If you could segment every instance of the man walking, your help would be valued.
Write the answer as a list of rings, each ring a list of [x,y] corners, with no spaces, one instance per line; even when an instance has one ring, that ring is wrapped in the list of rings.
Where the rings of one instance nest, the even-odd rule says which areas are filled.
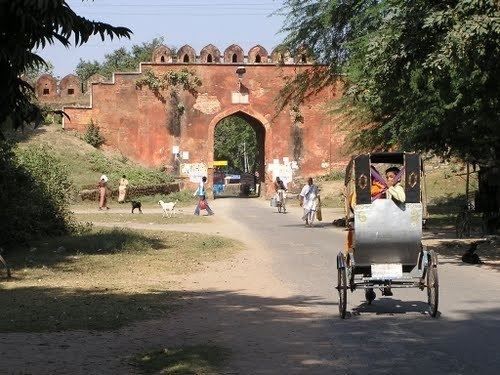
[[[198,196],[199,200],[194,212],[195,215],[199,215],[201,209],[206,209],[209,216],[214,214],[214,213],[209,206],[206,197],[205,184],[207,180],[208,179],[204,176],[200,182],[198,187],[194,194],[192,195],[197,196]]]
[[[302,218],[305,222],[305,225],[311,227],[313,224],[316,213],[317,208],[320,202],[319,190],[317,186],[313,184],[313,180],[310,176],[307,183],[303,188],[300,194],[300,205],[304,210],[304,214]]]

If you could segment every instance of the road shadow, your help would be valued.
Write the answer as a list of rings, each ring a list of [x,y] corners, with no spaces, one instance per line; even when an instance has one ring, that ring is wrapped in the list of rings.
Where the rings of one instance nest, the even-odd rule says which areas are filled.
[[[291,224],[286,224],[280,226],[282,227],[298,228],[313,229],[327,229],[334,228],[334,226],[329,222],[320,222],[318,223],[314,223],[313,226],[307,226],[303,223]]]
[[[56,373],[133,373],[127,360],[141,352],[188,345],[216,345],[230,348],[233,354],[223,373],[256,374],[380,374],[393,373],[397,363],[397,374],[414,374],[416,369],[438,374],[475,373],[487,373],[500,365],[496,345],[500,332],[498,321],[500,309],[474,309],[463,313],[461,318],[448,319],[444,316],[436,320],[420,312],[425,308],[422,302],[392,300],[383,298],[371,306],[360,305],[354,310],[359,314],[353,319],[342,320],[338,317],[336,304],[318,298],[298,295],[281,298],[252,295],[239,290],[209,290],[197,292],[152,290],[147,293],[94,292],[59,288],[14,288],[0,291],[2,307],[10,304],[10,310],[0,309],[0,317],[5,327],[12,321],[10,333],[3,333],[0,343],[2,354],[2,370],[7,372],[47,374]],[[131,319],[121,319],[121,329],[88,322],[95,320],[111,321],[118,308]],[[24,333],[30,319],[49,325],[48,332]],[[60,320],[70,313],[75,324],[70,331],[64,331],[50,321]],[[314,313],[315,306],[324,303],[331,305],[331,314]],[[19,322],[29,307],[32,315]]]
[[[24,268],[49,267],[56,268],[60,265],[64,268],[75,262],[75,255],[98,255],[111,254],[130,251],[141,251],[144,249],[149,249],[158,250],[171,248],[173,245],[156,237],[146,235],[134,230],[118,228],[114,228],[109,230],[102,230],[80,233],[52,238],[42,241],[33,242],[31,247],[19,247],[11,250],[8,254],[8,261],[14,275],[20,270]]]
[[[351,309],[352,316],[358,316],[364,313],[380,315],[388,314],[389,315],[397,314],[416,313],[427,315],[428,309],[428,304],[421,301],[404,301],[399,299],[387,298],[376,298],[371,305],[365,302]]]
[[[500,248],[498,245],[498,240],[485,241],[484,239],[480,239],[475,254],[477,254],[481,262],[477,264],[466,263],[462,261],[462,256],[471,248],[471,244],[479,240],[471,239],[461,240],[453,239],[448,240],[440,240],[436,243],[426,246],[430,250],[435,250],[438,254],[440,264],[452,264],[456,266],[467,267],[474,267],[478,268],[487,267],[493,270],[500,271]]]

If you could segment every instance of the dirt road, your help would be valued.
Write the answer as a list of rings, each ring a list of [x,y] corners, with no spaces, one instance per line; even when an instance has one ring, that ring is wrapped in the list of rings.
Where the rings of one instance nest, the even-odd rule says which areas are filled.
[[[221,345],[232,349],[232,358],[223,374],[379,374],[386,373],[411,374],[496,374],[500,365],[500,358],[497,354],[500,335],[500,273],[494,269],[462,264],[455,259],[442,257],[439,269],[441,289],[440,318],[434,319],[426,314],[426,294],[417,290],[397,290],[392,298],[379,296],[372,306],[367,306],[361,291],[348,295],[349,319],[338,319],[337,308],[335,256],[343,244],[344,232],[331,226],[322,225],[316,228],[305,228],[299,220],[300,212],[297,207],[285,215],[276,213],[264,201],[220,199],[212,203],[216,216],[213,222],[206,224],[182,224],[168,227],[147,225],[150,229],[168,229],[216,233],[241,239],[249,248],[231,261],[209,264],[202,272],[181,276],[179,293],[187,305],[169,318],[139,323],[117,331],[105,332],[16,333],[2,334],[0,338],[1,373],[133,373],[135,369],[127,364],[130,356],[147,350],[202,343]],[[327,212],[325,221],[334,218]]]

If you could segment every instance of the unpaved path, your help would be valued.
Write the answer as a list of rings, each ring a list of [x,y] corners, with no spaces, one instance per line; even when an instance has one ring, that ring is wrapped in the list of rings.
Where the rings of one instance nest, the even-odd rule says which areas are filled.
[[[496,349],[500,334],[500,272],[481,267],[465,265],[456,261],[456,257],[442,257],[440,266],[441,296],[440,318],[434,320],[426,314],[425,293],[415,290],[396,291],[394,298],[378,298],[371,307],[366,305],[361,290],[348,295],[349,320],[340,320],[337,316],[337,298],[333,286],[336,277],[335,256],[343,244],[344,232],[323,224],[315,228],[304,228],[299,221],[300,211],[292,207],[288,215],[276,214],[263,201],[221,199],[212,203],[216,213],[213,222],[200,225],[188,224],[157,226],[145,225],[150,229],[193,231],[221,234],[239,239],[247,244],[247,249],[232,260],[208,264],[204,270],[195,274],[180,276],[181,287],[177,292],[186,300],[186,306],[166,319],[138,323],[113,332],[70,332],[35,334],[15,333],[3,334],[0,339],[1,369],[21,373],[131,373],[135,370],[127,364],[127,358],[136,353],[164,347],[211,343],[232,348],[233,356],[224,373],[239,374],[385,374],[496,374],[500,364]]]

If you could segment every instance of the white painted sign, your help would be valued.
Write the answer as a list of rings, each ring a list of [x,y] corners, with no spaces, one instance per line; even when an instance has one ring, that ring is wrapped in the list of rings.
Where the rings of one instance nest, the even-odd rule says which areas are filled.
[[[279,159],[274,159],[274,163],[268,165],[268,171],[272,173],[272,178],[274,182],[278,176],[284,183],[286,187],[293,179],[293,176],[292,163],[282,164],[279,163]]]
[[[202,177],[206,177],[208,172],[207,165],[204,163],[187,163],[185,164],[181,164],[180,169],[182,177],[183,176],[189,177],[190,182],[200,182],[202,178]]]
[[[388,279],[392,279],[401,278],[403,275],[402,264],[372,264],[371,267],[372,278]]]
[[[248,93],[232,92],[232,94],[231,98],[232,104],[248,104],[249,102],[249,97]]]

